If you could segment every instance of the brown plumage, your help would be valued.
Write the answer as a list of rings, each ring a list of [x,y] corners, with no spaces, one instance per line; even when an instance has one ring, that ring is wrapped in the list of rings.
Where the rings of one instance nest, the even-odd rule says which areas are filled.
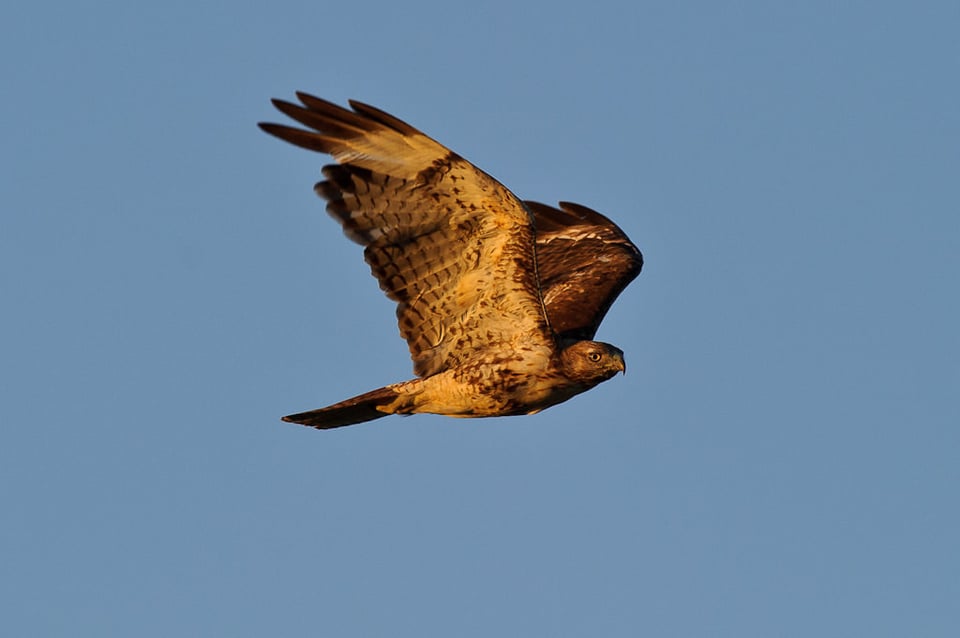
[[[368,421],[390,414],[431,413],[468,417],[532,414],[590,388],[626,369],[620,349],[591,340],[612,302],[642,268],[642,255],[621,230],[605,216],[577,204],[561,203],[559,208],[521,201],[496,180],[408,124],[373,107],[351,100],[352,111],[300,92],[300,105],[274,99],[275,107],[310,130],[261,122],[262,130],[299,146],[328,154],[338,163],[323,167],[325,179],[314,187],[349,238],[365,247],[364,256],[384,292],[396,302],[400,333],[408,343],[417,379],[383,387],[322,409],[286,416],[284,420],[326,429]]]

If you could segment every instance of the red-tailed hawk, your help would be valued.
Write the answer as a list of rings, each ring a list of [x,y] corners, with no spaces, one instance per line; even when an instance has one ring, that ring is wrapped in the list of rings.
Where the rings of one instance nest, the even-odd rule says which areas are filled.
[[[324,180],[314,187],[349,238],[365,247],[364,257],[385,293],[398,304],[397,313],[401,335],[408,343],[417,378],[378,389],[330,406],[284,417],[286,421],[327,429],[373,420],[391,414],[432,413],[458,417],[481,417],[533,414],[585,391],[626,369],[621,349],[591,339],[616,296],[641,272],[642,255],[621,230],[605,216],[577,204],[561,203],[558,208],[519,199],[495,179],[408,124],[374,107],[350,100],[351,110],[300,92],[300,105],[273,99],[275,107],[310,130],[268,123],[258,125],[266,132],[301,147],[331,155],[337,163],[323,167]]]

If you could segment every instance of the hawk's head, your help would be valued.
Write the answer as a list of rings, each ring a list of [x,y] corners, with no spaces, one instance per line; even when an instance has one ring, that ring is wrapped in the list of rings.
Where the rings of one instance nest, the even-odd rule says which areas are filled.
[[[618,348],[606,343],[591,341],[579,341],[573,343],[562,350],[561,357],[565,374],[570,380],[588,387],[592,387],[611,378],[618,372],[625,373],[626,367],[622,351]]]

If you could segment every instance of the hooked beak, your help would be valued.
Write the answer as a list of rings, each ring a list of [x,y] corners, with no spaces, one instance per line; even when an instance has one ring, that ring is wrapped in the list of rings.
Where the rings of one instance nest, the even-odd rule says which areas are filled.
[[[617,367],[621,373],[626,374],[626,364],[624,359],[622,355],[618,355],[613,359],[617,365]]]

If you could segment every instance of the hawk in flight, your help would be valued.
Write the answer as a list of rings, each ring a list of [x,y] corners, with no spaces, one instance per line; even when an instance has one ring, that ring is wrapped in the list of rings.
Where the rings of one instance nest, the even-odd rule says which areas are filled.
[[[376,108],[350,100],[351,110],[301,92],[298,104],[273,99],[275,107],[307,129],[269,123],[258,124],[265,132],[298,146],[331,155],[337,164],[325,165],[315,190],[349,238],[363,246],[365,259],[387,296],[396,302],[400,332],[408,344],[417,378],[389,385],[324,408],[286,416],[284,420],[325,430],[368,421],[392,414],[431,413],[459,417],[482,417],[531,414],[560,403],[626,370],[622,350],[592,339],[614,299],[641,271],[643,257],[621,229],[603,215],[578,204],[560,203],[558,208],[518,198],[494,178],[408,124]]]

